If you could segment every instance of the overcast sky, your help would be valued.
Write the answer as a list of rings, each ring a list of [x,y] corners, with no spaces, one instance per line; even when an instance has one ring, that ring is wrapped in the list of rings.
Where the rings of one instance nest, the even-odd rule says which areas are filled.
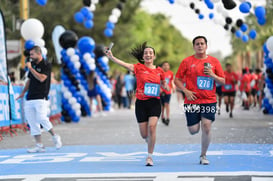
[[[213,4],[215,5],[213,10],[209,10],[206,6],[204,2],[199,0],[175,0],[175,4],[171,4],[166,0],[143,0],[141,6],[150,13],[162,13],[169,17],[170,17],[171,22],[187,39],[191,40],[198,35],[205,35],[208,39],[208,53],[220,51],[224,57],[232,53],[232,48],[230,44],[230,39],[232,35],[230,31],[226,31],[221,24],[224,24],[224,20],[227,15],[232,18],[234,22],[239,18],[244,18],[245,15],[239,11],[240,0],[234,0],[237,4],[236,8],[232,10],[228,10],[224,9],[221,0],[217,3]],[[202,11],[200,12],[206,16],[203,20],[199,19],[197,14],[189,7],[190,2],[194,2],[196,7]],[[265,5],[265,0],[249,0],[254,6],[261,5]],[[214,13],[214,20],[209,20],[209,13]],[[223,10],[219,11],[219,8]],[[252,10],[253,13],[253,7]]]

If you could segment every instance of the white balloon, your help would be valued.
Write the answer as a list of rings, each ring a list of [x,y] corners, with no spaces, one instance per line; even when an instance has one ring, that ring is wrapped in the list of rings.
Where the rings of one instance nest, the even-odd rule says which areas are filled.
[[[120,17],[121,16],[121,12],[120,9],[116,8],[115,7],[112,11],[112,14],[116,16],[116,17]]]
[[[76,98],[72,97],[67,101],[72,105],[75,104],[76,102],[77,104],[77,102]]]
[[[47,55],[47,49],[44,47],[41,48],[42,54],[43,55]]]
[[[273,59],[273,51],[271,52],[270,52],[268,56],[272,59]]]
[[[94,4],[96,4],[100,1],[98,0],[92,0],[93,5]]]
[[[79,56],[75,54],[71,56],[71,61],[74,62],[78,62],[79,60]]]
[[[95,4],[92,3],[89,8],[90,11],[95,11],[96,9],[96,8]]]
[[[96,66],[95,64],[90,64],[89,67],[91,70],[95,70]]]
[[[81,111],[79,110],[76,111],[76,116],[80,117],[81,115]]]
[[[95,63],[95,59],[93,58],[89,58],[91,59],[87,59],[87,63],[90,64],[94,64]]]
[[[91,58],[92,58],[90,53],[85,53],[83,56],[84,59],[87,60]]]
[[[34,41],[35,45],[39,46],[40,47],[44,47],[45,45],[45,41],[43,39],[39,38],[40,39],[35,39]]]
[[[64,92],[64,96],[66,99],[70,99],[72,96],[71,92],[67,91],[68,92]]]
[[[69,47],[66,51],[66,54],[69,56],[73,56],[75,53],[75,49],[70,47],[70,49]]]
[[[118,22],[118,17],[112,14],[112,15],[109,16],[109,21],[115,24],[116,23]]]
[[[273,52],[273,36],[272,36],[268,38],[266,42],[266,46],[269,51],[272,52]]]
[[[270,92],[266,92],[268,93],[265,93],[265,97],[269,99],[273,98],[272,97],[271,93]]]
[[[81,65],[81,63],[79,62],[75,62],[74,65],[76,69],[80,69]]]
[[[211,0],[211,2],[216,3],[217,3],[221,0]]]
[[[42,38],[42,37],[44,33],[44,27],[40,20],[34,18],[30,18],[23,22],[23,23],[20,30],[22,37],[26,40],[33,40]]]
[[[270,104],[273,105],[273,99],[272,97],[269,101]]]
[[[108,64],[109,60],[108,57],[104,56],[103,55],[102,60],[103,62],[107,64]]]

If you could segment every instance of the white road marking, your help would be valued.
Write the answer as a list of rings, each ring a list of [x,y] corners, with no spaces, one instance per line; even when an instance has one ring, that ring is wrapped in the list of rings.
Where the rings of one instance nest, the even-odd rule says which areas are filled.
[[[273,181],[273,177],[252,177],[252,181]]]

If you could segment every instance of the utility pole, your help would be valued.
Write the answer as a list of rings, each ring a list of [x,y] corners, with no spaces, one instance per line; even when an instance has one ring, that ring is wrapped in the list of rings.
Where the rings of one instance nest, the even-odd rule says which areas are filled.
[[[20,19],[23,20],[23,21],[28,19],[29,17],[29,0],[20,0]],[[22,51],[21,56],[21,68],[24,68],[25,66],[25,57],[23,53],[24,51],[24,42],[25,42],[23,38],[21,38],[21,53]]]

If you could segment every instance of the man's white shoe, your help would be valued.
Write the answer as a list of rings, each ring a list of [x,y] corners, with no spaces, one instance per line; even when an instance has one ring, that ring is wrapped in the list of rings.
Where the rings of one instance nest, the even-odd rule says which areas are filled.
[[[32,148],[30,148],[26,151],[29,153],[41,153],[45,152],[45,148],[42,144],[41,146],[38,144],[36,144],[36,146]]]
[[[56,149],[60,149],[62,146],[61,137],[60,136],[56,134],[56,135],[53,136],[53,141],[55,145]]]
[[[203,165],[209,165],[209,161],[206,157],[205,155],[201,156],[200,157],[200,164]]]

